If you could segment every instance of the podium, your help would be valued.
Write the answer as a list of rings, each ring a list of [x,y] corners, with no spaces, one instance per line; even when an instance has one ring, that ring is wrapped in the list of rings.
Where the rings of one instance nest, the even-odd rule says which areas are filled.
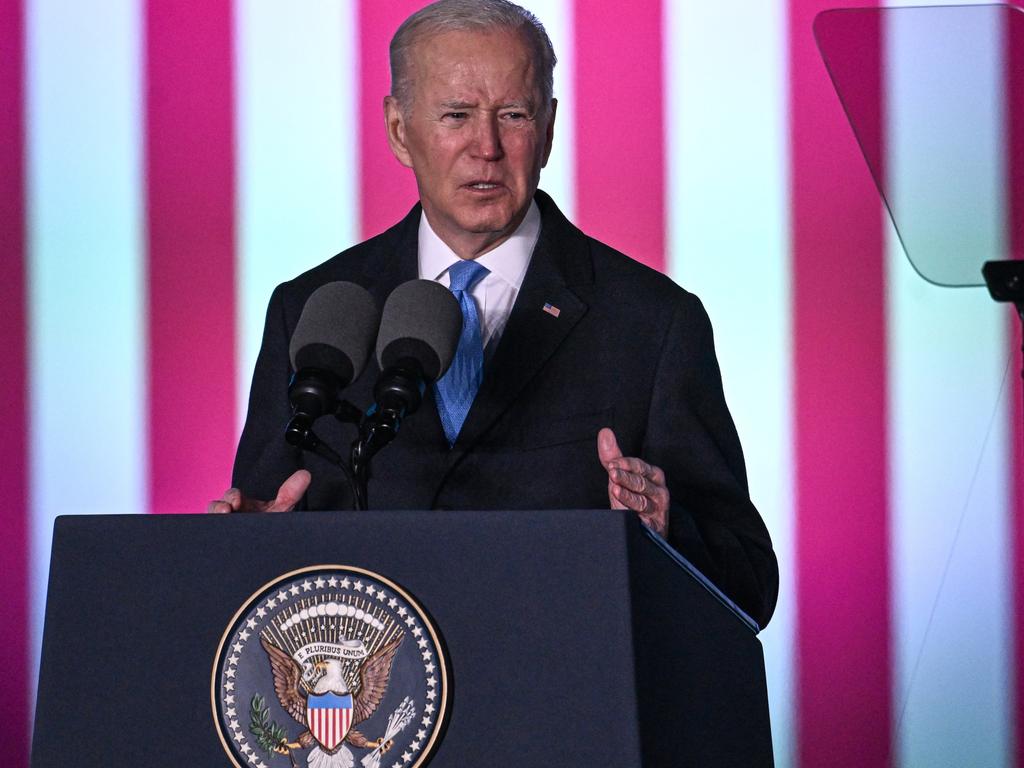
[[[422,604],[437,630],[449,662],[448,716],[430,768],[470,768],[476,766],[769,766],[773,764],[763,658],[755,627],[688,564],[630,514],[605,510],[524,512],[396,511],[164,516],[65,516],[55,526],[32,755],[33,768],[105,766],[127,762],[149,766],[231,766],[211,704],[211,671],[227,627],[248,598],[281,575],[313,566],[347,565],[385,576]],[[300,753],[264,757],[267,768],[306,764]],[[399,748],[385,754],[381,765],[403,764]]]

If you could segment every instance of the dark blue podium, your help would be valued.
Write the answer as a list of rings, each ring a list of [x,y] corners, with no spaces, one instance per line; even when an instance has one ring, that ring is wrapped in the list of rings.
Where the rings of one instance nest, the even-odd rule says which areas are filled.
[[[67,516],[56,521],[38,692],[32,762],[34,768],[131,764],[149,766],[230,766],[211,712],[211,666],[232,614],[261,586],[287,572],[320,564],[344,564],[384,575],[414,596],[430,613],[450,657],[450,708],[446,731],[430,763],[431,768],[470,768],[476,766],[769,766],[773,764],[763,657],[755,626],[632,515],[607,510],[547,512],[321,512],[217,516]],[[276,757],[266,765],[290,768],[287,757]]]

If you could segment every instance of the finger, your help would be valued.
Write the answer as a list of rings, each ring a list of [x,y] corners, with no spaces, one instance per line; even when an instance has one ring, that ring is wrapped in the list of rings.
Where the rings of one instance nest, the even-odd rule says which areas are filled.
[[[652,512],[660,512],[668,509],[670,497],[667,487],[658,485],[642,476],[620,470],[610,470],[609,475],[611,485],[616,485],[639,496],[645,497],[649,503],[647,509]]]
[[[614,460],[610,463],[610,469],[618,469],[641,475],[657,485],[665,485],[665,478],[664,473],[659,467],[649,464],[641,459],[634,457],[622,457]]]
[[[206,510],[208,514],[227,514],[234,511],[231,505],[222,499],[209,502]]]
[[[650,501],[648,497],[636,494],[620,486],[616,486],[614,492],[624,503],[624,508],[637,514],[643,524],[662,536],[666,536],[668,528],[668,513],[667,506],[659,508],[656,502]]]
[[[598,432],[597,441],[598,455],[602,465],[607,468],[609,466],[609,462],[622,457],[622,453],[618,445],[616,437],[613,431],[609,428],[603,428]]]
[[[610,478],[617,484],[637,494],[646,495],[650,487],[650,482],[644,475],[620,469],[610,469],[609,474]]]
[[[219,514],[235,512],[239,511],[242,505],[243,499],[242,495],[239,489],[235,488],[230,488],[224,492],[222,498],[212,501],[207,506],[207,513]]]
[[[628,508],[616,497],[615,490],[618,487],[616,483],[609,478],[608,487],[609,504],[611,509],[620,510],[624,510]]]
[[[615,484],[612,488],[612,492],[615,498],[623,504],[625,508],[643,515],[649,511],[651,507],[651,503],[647,497],[641,494],[636,493],[623,486]]]
[[[265,510],[269,512],[284,512],[293,510],[308,488],[311,482],[311,474],[306,470],[302,469],[295,472],[282,484],[274,501]]]

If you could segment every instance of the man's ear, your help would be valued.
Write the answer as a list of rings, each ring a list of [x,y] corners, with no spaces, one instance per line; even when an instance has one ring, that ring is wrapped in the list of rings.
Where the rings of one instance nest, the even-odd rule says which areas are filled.
[[[550,103],[549,114],[546,130],[544,154],[543,155],[542,167],[546,167],[553,146],[554,128],[558,100],[553,98]]]
[[[406,133],[405,118],[399,105],[395,98],[389,95],[385,98],[383,103],[386,125],[387,140],[392,153],[401,164],[412,169],[412,158],[406,144]]]

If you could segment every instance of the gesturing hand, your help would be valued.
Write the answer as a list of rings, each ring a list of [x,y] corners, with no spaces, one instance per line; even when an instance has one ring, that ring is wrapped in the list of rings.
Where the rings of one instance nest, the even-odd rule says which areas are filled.
[[[280,487],[276,498],[271,501],[252,499],[243,495],[240,489],[232,488],[225,491],[223,498],[209,503],[207,509],[207,513],[254,512],[285,512],[293,510],[308,488],[311,482],[311,475],[306,469],[295,471]]]
[[[597,439],[598,456],[608,475],[608,486],[609,502],[612,509],[629,509],[637,513],[646,525],[663,537],[667,535],[670,496],[666,484],[664,472],[660,468],[635,457],[624,457],[618,445],[614,432],[607,427],[599,431]]]

